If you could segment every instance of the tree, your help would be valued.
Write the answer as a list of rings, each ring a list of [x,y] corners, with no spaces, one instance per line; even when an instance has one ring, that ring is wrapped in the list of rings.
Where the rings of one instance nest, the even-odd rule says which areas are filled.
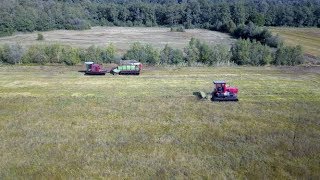
[[[45,48],[45,52],[48,57],[49,64],[50,63],[62,63],[62,58],[61,60],[62,52],[63,47],[61,45],[57,44],[53,44],[53,45],[46,46]]]
[[[145,46],[144,51],[145,49],[146,58],[146,62],[149,64],[156,65],[154,64],[159,64],[159,52],[152,47],[152,46],[148,44],[148,45]]]
[[[184,58],[183,53],[180,49],[176,49],[172,51],[172,55],[171,62],[169,63],[174,64],[178,64],[182,62],[183,62]]]
[[[3,36],[5,36],[12,35],[12,34],[14,30],[13,20],[12,15],[11,15],[7,12],[0,11],[0,37]]]
[[[6,44],[3,48],[3,61],[10,64],[14,64],[21,63],[21,61],[24,51],[21,45],[17,44],[14,44],[10,45]]]
[[[277,65],[287,65],[292,66],[300,64],[302,64],[304,60],[303,57],[303,53],[302,48],[301,46],[289,47],[283,46],[279,48],[278,48],[277,52],[276,50],[274,61],[273,60],[272,64]]]
[[[86,49],[84,56],[82,59],[85,61],[92,61],[98,63],[102,63],[103,61],[101,57],[102,49],[99,47],[97,47],[93,45],[91,46],[90,47]]]
[[[111,63],[115,56],[116,51],[116,47],[111,43],[107,46],[106,51],[106,57],[102,59],[106,59],[103,61],[106,62]]]
[[[229,51],[228,47],[219,44],[219,45],[212,46],[211,49],[212,49],[208,63],[209,66],[212,66],[219,63],[226,63],[230,62],[231,55]]]
[[[246,20],[245,9],[244,5],[241,3],[237,3],[235,4],[230,7],[231,9],[231,15],[233,22],[237,25],[244,24]]]
[[[248,64],[255,66],[259,66],[268,64],[270,63],[272,59],[271,52],[268,47],[264,46],[259,42],[255,41],[254,41],[250,44],[251,48],[250,46],[249,60]]]
[[[269,47],[264,45],[263,45],[258,41],[253,40],[252,43],[249,39],[245,40],[239,39],[236,43],[232,48],[232,59],[236,64],[241,65],[246,65],[259,66],[268,64],[273,61],[272,60],[272,53]]]
[[[124,59],[131,59],[138,60],[139,62],[151,64],[159,64],[160,60],[160,56],[159,52],[150,45],[146,45],[144,46],[141,44],[137,42],[135,43],[134,43],[124,56]]]
[[[253,9],[248,18],[247,22],[253,22],[255,25],[260,26],[264,26],[266,21],[265,16],[264,14],[257,11],[257,9]]]
[[[171,56],[173,49],[174,48],[171,48],[167,43],[162,51],[161,49],[160,56],[160,64],[169,64],[171,60]]]
[[[80,63],[80,60],[79,53],[78,49],[74,48],[73,48],[70,46],[65,46],[62,50],[61,56],[61,60],[68,65],[74,65]]]
[[[186,55],[186,61],[189,67],[190,66],[194,63],[197,62],[199,62],[200,58],[199,59],[200,53],[198,47],[197,49],[197,44],[200,42],[194,38],[191,38],[191,39],[188,46],[184,48],[184,51]]]
[[[164,49],[160,52],[160,64],[177,64],[183,62],[184,56],[182,51],[178,49],[174,49],[167,45],[166,45]]]
[[[237,64],[240,65],[242,65],[249,64],[250,60],[250,53],[251,43],[249,39],[245,40],[239,39],[241,40],[236,41],[236,43],[232,46],[231,50],[232,54],[232,61]]]
[[[137,60],[143,63],[146,63],[146,56],[145,54],[143,45],[141,43],[135,42],[131,47],[126,53],[124,56],[124,59],[132,59]]]
[[[33,45],[28,49],[26,53],[23,57],[23,63],[32,63],[41,64],[43,65],[49,62],[49,59],[45,51],[45,47],[38,45]]]

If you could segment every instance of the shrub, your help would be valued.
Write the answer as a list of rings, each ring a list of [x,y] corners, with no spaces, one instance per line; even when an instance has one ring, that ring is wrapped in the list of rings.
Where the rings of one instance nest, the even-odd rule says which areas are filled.
[[[279,35],[275,36],[272,36],[266,39],[266,44],[271,47],[278,48],[282,46],[283,46],[283,41],[279,36]]]
[[[237,27],[232,34],[234,37],[238,38],[254,40],[258,41],[271,47],[277,47],[281,46],[282,42],[280,38],[277,36],[273,36],[271,32],[267,29],[266,28],[258,27],[251,22],[246,25],[242,24]]]
[[[272,54],[270,48],[266,46],[255,40],[251,42],[249,39],[245,40],[240,39],[233,45],[231,50],[232,54],[232,58],[233,62],[239,65],[250,65],[257,66],[269,64],[272,60]]]
[[[231,34],[235,31],[236,27],[236,24],[231,20],[221,26],[219,30],[223,32],[231,33]]]
[[[185,32],[185,28],[183,26],[179,26],[177,27],[171,27],[170,31],[173,32]]]
[[[188,66],[190,66],[196,62],[199,62],[200,58],[200,53],[198,48],[197,45],[198,43],[199,45],[200,41],[195,39],[196,38],[192,38],[190,41],[188,46],[184,48],[184,51],[186,55],[186,64],[187,62]]]
[[[186,56],[186,62],[187,62],[189,66],[195,63],[199,63],[208,65],[212,66],[218,63],[229,63],[231,55],[228,48],[226,46],[218,45],[212,46],[207,44],[207,43],[199,41],[198,39],[192,38],[190,41],[188,46],[184,49]]]
[[[93,45],[89,47],[84,51],[83,52],[81,60],[84,61],[92,61],[98,63],[102,63],[103,61],[101,55],[103,50],[99,47]]]
[[[39,33],[38,32],[37,39],[36,40],[40,41],[44,40],[44,38],[43,34]]]
[[[24,51],[21,45],[17,44],[13,44],[11,45],[6,44],[3,48],[3,62],[9,63],[10,64],[14,64],[21,63],[21,61]]]
[[[23,57],[23,63],[32,63],[41,64],[43,65],[49,62],[49,59],[45,51],[45,47],[38,45],[33,45],[28,49],[26,53]]]
[[[223,45],[214,45],[216,46],[212,46],[211,50],[212,49],[209,60],[207,63],[208,65],[213,66],[211,65],[221,64],[225,64],[229,63],[231,58],[231,54],[228,48],[229,47],[227,47]]]
[[[55,44],[51,45],[45,47],[45,52],[48,57],[49,64],[50,63],[62,63],[61,57],[63,46],[62,46],[58,44]]]
[[[146,58],[146,62],[149,64],[159,64],[159,52],[150,45],[146,45],[144,49],[145,49]]]
[[[68,30],[79,30],[90,29],[90,24],[85,20],[77,18],[70,18],[65,21],[64,28]]]
[[[270,48],[266,46],[261,44],[260,42],[254,41],[251,44],[251,50],[249,54],[249,64],[255,66],[262,66],[268,64],[272,61],[272,54]]]
[[[102,56],[103,62],[108,63],[114,62],[113,61],[115,57],[116,49],[116,47],[111,43],[110,42],[109,46],[107,46],[105,51],[103,52]]]
[[[75,48],[73,48],[70,46],[65,46],[62,50],[61,59],[65,64],[70,65],[74,65],[80,63],[79,50]]]
[[[231,50],[232,54],[232,59],[236,64],[241,65],[249,64],[250,59],[250,47],[251,43],[249,39],[245,40],[239,39],[241,40],[236,41],[236,43],[232,46]]]
[[[289,47],[282,46],[276,51],[274,60],[272,63],[275,65],[287,65],[292,66],[300,64],[302,64],[304,61],[302,48],[301,46]]]
[[[147,45],[143,46],[143,45],[137,42],[135,43],[134,43],[124,56],[124,59],[132,59],[137,60],[143,63],[156,64],[158,64],[160,60],[160,56],[158,51],[154,49],[151,45]]]
[[[183,62],[184,58],[183,53],[182,51],[178,49],[174,49],[167,45],[166,45],[164,49],[160,52],[160,63],[163,64],[178,64],[182,62]]]

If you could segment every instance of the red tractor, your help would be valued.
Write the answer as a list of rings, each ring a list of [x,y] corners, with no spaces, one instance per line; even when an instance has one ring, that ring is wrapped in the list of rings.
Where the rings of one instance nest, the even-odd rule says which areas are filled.
[[[107,71],[102,68],[102,65],[98,64],[96,64],[93,62],[85,62],[86,68],[85,74],[88,75],[105,75]]]
[[[238,92],[238,88],[234,87],[227,87],[225,81],[214,81],[214,89],[212,93],[212,97],[211,100],[214,101],[238,101],[238,97],[237,96]]]

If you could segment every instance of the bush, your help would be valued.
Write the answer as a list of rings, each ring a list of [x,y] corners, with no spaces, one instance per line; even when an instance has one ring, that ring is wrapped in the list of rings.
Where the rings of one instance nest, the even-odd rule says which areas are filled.
[[[173,32],[185,32],[185,28],[183,26],[179,26],[177,27],[171,27],[170,31]]]
[[[188,47],[185,48],[186,60],[189,66],[195,63],[196,62],[197,63],[206,64],[211,66],[216,64],[219,63],[228,63],[230,60],[231,55],[227,47],[225,46],[219,45],[211,46],[204,42],[202,42],[194,38],[193,37],[189,43]]]
[[[79,30],[90,29],[90,24],[85,20],[77,18],[70,18],[65,21],[64,28],[68,30]]]
[[[232,54],[232,59],[236,64],[241,65],[249,64],[250,60],[250,53],[251,43],[249,39],[245,40],[239,39],[241,40],[236,41],[236,43],[232,46],[231,50]]]
[[[198,48],[196,44],[200,43],[200,41],[195,39],[196,38],[192,38],[190,41],[188,46],[184,48],[184,51],[186,55],[186,64],[187,62],[188,66],[190,66],[196,62],[199,62],[200,58],[200,53]]]
[[[271,47],[279,47],[282,43],[281,39],[277,36],[273,36],[271,32],[268,29],[256,26],[251,22],[246,25],[242,24],[237,27],[232,34],[234,37],[238,38],[254,40],[258,41]]]
[[[33,45],[28,49],[26,53],[23,57],[23,63],[32,63],[41,64],[43,65],[49,62],[49,59],[45,51],[45,47],[38,45]]]
[[[182,62],[183,62],[184,58],[183,53],[182,51],[178,49],[174,49],[167,45],[166,45],[164,49],[160,52],[160,63],[163,64],[178,64]]]
[[[266,39],[266,44],[271,47],[278,48],[282,46],[283,46],[283,41],[278,35],[276,36],[272,36]]]
[[[232,54],[232,58],[233,62],[239,65],[250,65],[257,66],[269,64],[272,60],[272,56],[271,49],[268,47],[255,40],[252,43],[249,39],[245,40],[240,39],[233,45],[231,50]]]
[[[302,48],[301,46],[289,47],[282,46],[276,51],[274,60],[272,63],[272,64],[277,65],[287,65],[292,66],[300,64],[302,64],[304,61]]]
[[[102,63],[103,61],[101,54],[102,54],[103,50],[99,47],[93,45],[89,47],[86,50],[82,51],[81,56],[81,60],[84,61],[92,61],[98,63]]]
[[[73,48],[70,46],[65,46],[62,50],[61,56],[61,60],[66,64],[69,65],[74,65],[80,63],[79,50],[75,48]]]
[[[147,45],[143,46],[143,45],[137,42],[135,43],[134,43],[124,56],[124,59],[133,59],[143,63],[154,64],[158,64],[160,60],[160,56],[158,51],[154,49],[151,45]]]
[[[50,63],[62,63],[61,57],[63,46],[62,46],[58,44],[53,44],[55,45],[46,46],[45,48],[45,52],[48,57],[49,64]]]
[[[223,32],[231,33],[231,34],[235,31],[236,27],[236,24],[231,20],[229,21],[228,22],[228,23],[223,24],[220,28],[219,30]]]
[[[211,48],[212,49],[209,60],[207,63],[208,65],[212,66],[218,64],[225,64],[229,63],[231,58],[231,54],[228,48],[229,47],[227,47],[223,45],[216,45]]]
[[[23,48],[19,44],[15,44],[11,45],[6,44],[3,48],[3,55],[2,53],[3,58],[3,62],[11,64],[14,64],[21,63],[21,60],[24,52]]]
[[[108,47],[107,45],[105,52],[104,50],[102,56],[103,62],[107,63],[111,63],[114,62],[115,55],[116,51],[116,48],[111,42]]]
[[[39,33],[38,32],[37,39],[36,40],[40,41],[44,40],[44,38],[43,34]]]

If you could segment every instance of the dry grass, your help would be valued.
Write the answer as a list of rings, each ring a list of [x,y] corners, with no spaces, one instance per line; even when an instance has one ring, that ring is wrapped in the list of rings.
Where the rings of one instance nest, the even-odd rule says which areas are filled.
[[[110,75],[99,77],[85,76],[77,71],[77,67],[31,67],[5,66],[0,68],[0,177],[5,179],[28,178],[84,178],[93,177],[126,178],[130,177],[143,178],[219,178],[279,179],[310,178],[318,179],[320,175],[320,126],[319,122],[320,116],[320,79],[319,68],[288,68],[280,69],[264,67],[258,68],[156,68],[145,70],[141,76],[114,76]],[[209,101],[201,101],[192,96],[193,91],[201,90],[207,92],[211,90],[212,80],[224,79],[240,88],[240,103],[213,103]]]
[[[285,41],[288,45],[302,45],[304,49],[305,52],[309,55],[320,57],[320,28],[278,28],[274,27],[269,29],[275,34],[279,34]]]
[[[93,29],[81,31],[59,30],[45,32],[41,32],[46,40],[40,42],[36,40],[37,38],[37,33],[19,34],[13,36],[0,38],[0,44],[11,43],[19,43],[25,46],[29,46],[33,44],[53,44],[55,43],[64,44],[81,47],[87,47],[92,45],[105,46],[106,44],[113,43],[117,48],[121,52],[125,51],[135,42],[147,43],[152,45],[157,48],[163,48],[167,44],[168,44],[175,48],[181,48],[185,47],[191,38],[194,37],[207,42],[211,44],[215,44],[219,43],[229,45],[234,41],[231,37],[226,34],[218,32],[199,29],[186,30],[186,32],[170,32],[170,28],[162,28],[124,27],[93,27]]]

